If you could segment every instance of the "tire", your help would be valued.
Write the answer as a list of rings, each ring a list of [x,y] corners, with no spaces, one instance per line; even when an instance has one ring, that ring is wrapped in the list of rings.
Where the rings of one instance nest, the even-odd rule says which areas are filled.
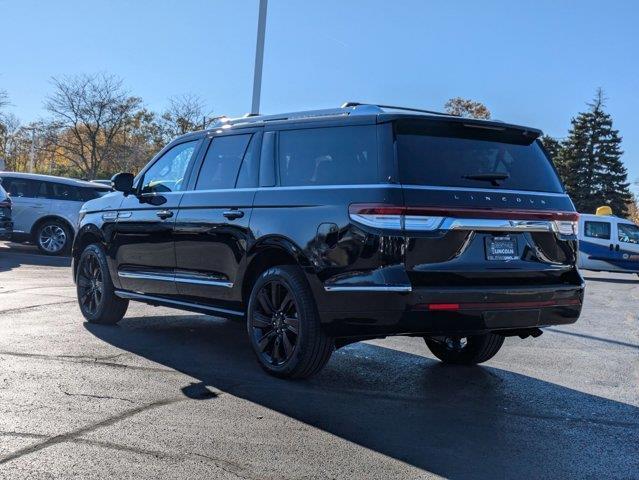
[[[44,254],[53,256],[57,255],[61,255],[68,252],[72,243],[72,239],[73,235],[68,225],[64,222],[59,220],[52,219],[46,220],[39,225],[35,232],[34,241],[39,250]]]
[[[428,347],[433,354],[444,363],[463,365],[473,365],[485,362],[493,357],[500,349],[504,341],[504,337],[493,333],[471,336],[465,337],[425,337],[425,341]]]
[[[284,265],[270,268],[260,275],[252,288],[247,311],[247,329],[250,342],[259,363],[265,371],[276,377],[298,379],[310,377],[320,371],[328,361],[334,349],[334,340],[326,335],[320,327],[320,320],[312,293],[302,272],[296,266]]]
[[[103,250],[98,244],[91,244],[86,247],[82,253],[78,262],[76,282],[77,296],[80,309],[85,319],[90,323],[103,324],[115,324],[121,320],[125,314],[128,307],[129,301],[115,296],[115,290],[109,272],[105,255]]]

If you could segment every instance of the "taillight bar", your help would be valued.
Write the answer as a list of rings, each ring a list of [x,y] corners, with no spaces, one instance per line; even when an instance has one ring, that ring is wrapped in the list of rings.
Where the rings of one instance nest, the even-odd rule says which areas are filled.
[[[545,211],[518,209],[490,209],[435,207],[410,207],[381,204],[352,204],[349,208],[350,218],[354,221],[371,227],[419,231],[448,230],[522,231],[556,232],[565,235],[577,235],[578,212],[560,211]]]
[[[0,208],[10,208],[11,206],[11,200],[9,199],[4,200],[0,201]]]

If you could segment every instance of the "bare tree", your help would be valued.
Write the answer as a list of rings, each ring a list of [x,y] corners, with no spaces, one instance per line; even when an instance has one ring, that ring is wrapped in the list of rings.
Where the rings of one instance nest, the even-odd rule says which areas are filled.
[[[54,92],[46,100],[45,107],[52,115],[52,121],[48,139],[55,155],[67,160],[79,170],[83,176],[94,178],[101,172],[105,163],[112,161],[117,153],[116,140],[141,104],[141,99],[131,96],[123,89],[121,79],[105,73],[93,75],[82,75],[57,79],[53,77]]]
[[[455,97],[448,100],[445,105],[446,112],[452,115],[470,118],[485,119],[491,119],[491,113],[487,107],[483,103],[459,97]]]
[[[0,156],[5,160],[7,168],[11,165],[11,161],[16,154],[17,150],[17,146],[20,140],[20,123],[17,117],[11,114],[0,115]]]
[[[7,92],[4,90],[0,90],[0,109],[1,109],[9,104],[9,100]]]
[[[6,167],[8,157],[11,151],[15,132],[19,126],[19,121],[14,115],[6,113],[2,111],[5,106],[9,105],[9,98],[7,92],[4,90],[0,90],[0,157],[1,163]]]
[[[167,110],[161,115],[160,124],[164,140],[168,142],[177,136],[190,132],[208,128],[217,117],[212,116],[211,112],[207,110],[205,102],[199,96],[187,94],[170,98]]]

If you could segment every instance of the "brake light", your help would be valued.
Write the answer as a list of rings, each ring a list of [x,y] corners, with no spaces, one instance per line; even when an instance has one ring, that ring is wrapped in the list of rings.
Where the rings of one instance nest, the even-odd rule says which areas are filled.
[[[0,201],[0,208],[11,208],[11,201],[8,197],[7,199],[3,200]]]
[[[406,207],[400,206],[379,205],[365,204],[354,204],[349,207],[349,212],[350,218],[354,221],[371,227],[401,230],[400,229],[429,231],[436,230],[444,220],[444,216],[418,214],[420,212],[413,212]]]
[[[554,222],[557,232],[563,235],[578,235],[578,221],[556,220]]]
[[[433,311],[456,311],[460,309],[460,304],[448,303],[435,303],[431,304],[428,304],[427,309]]]

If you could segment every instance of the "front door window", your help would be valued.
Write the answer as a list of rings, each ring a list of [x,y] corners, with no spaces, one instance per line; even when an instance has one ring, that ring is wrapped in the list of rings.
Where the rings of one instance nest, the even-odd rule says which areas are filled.
[[[144,175],[140,193],[162,193],[182,191],[185,188],[184,179],[188,166],[194,154],[199,141],[198,140],[179,144],[175,146],[167,152],[146,171]]]

